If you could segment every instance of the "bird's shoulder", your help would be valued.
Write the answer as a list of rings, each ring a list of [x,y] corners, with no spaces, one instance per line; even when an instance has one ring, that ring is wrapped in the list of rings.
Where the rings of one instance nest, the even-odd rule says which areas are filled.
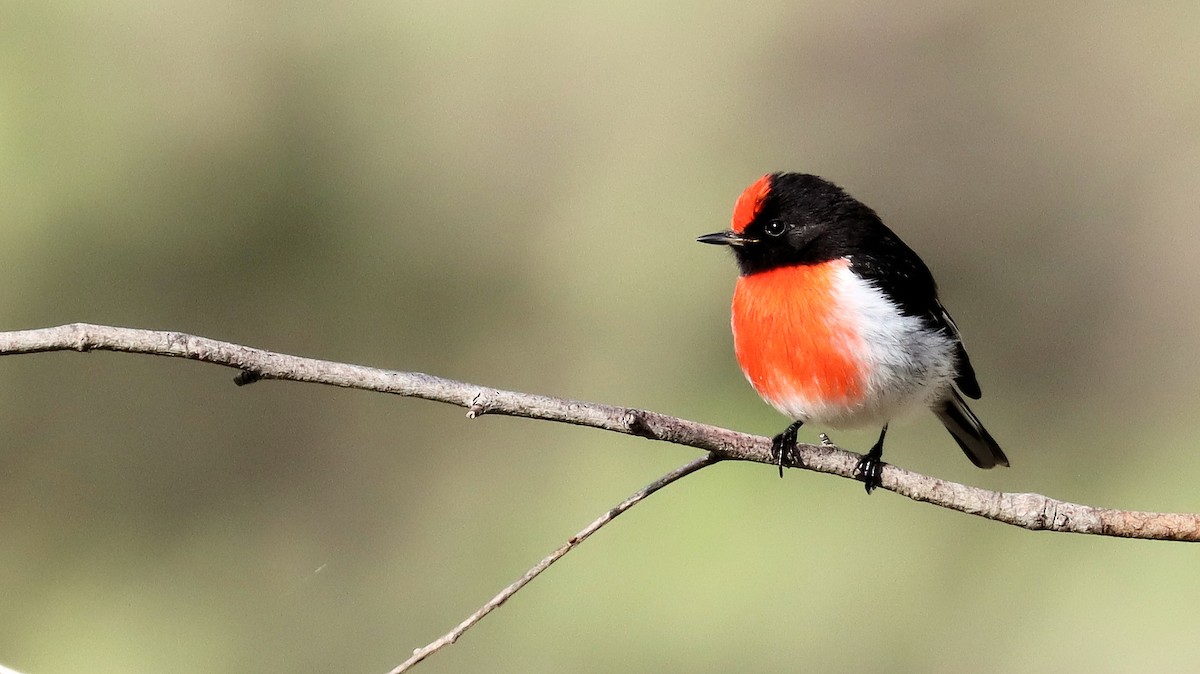
[[[938,297],[938,289],[932,274],[919,256],[893,233],[880,223],[871,245],[859,247],[849,255],[851,271],[881,290],[903,315],[916,317],[923,321],[929,329],[941,332],[953,341],[958,371],[955,382],[963,394],[977,400],[981,393],[974,371],[967,354],[957,325]]]

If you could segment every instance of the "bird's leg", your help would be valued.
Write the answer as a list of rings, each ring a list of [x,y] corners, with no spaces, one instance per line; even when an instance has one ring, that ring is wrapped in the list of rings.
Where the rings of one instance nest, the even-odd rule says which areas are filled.
[[[882,447],[888,428],[885,424],[877,441],[866,455],[858,461],[854,473],[865,482],[866,493],[871,494],[874,489],[881,485],[881,477],[884,464],[882,460]]]
[[[789,467],[802,467],[803,463],[796,451],[797,441],[796,437],[798,429],[803,425],[803,421],[797,420],[792,423],[782,432],[772,438],[772,445],[771,454],[773,461],[779,466],[779,474],[782,479],[785,464]]]

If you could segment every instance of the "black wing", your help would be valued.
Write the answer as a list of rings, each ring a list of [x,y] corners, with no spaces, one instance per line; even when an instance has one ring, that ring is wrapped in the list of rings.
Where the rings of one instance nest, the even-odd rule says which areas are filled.
[[[889,293],[904,315],[921,317],[932,327],[951,337],[955,344],[957,371],[955,383],[964,395],[972,399],[980,399],[981,391],[955,322],[938,299],[936,283],[927,267],[919,257],[876,217],[872,245],[859,247],[856,254],[851,255],[851,268],[860,276],[874,282]]]
[[[974,370],[964,346],[956,324],[946,309],[941,305],[940,300],[935,301],[937,311],[934,320],[940,322],[946,333],[954,339],[958,369],[955,383],[963,394],[972,399],[980,399],[981,392]]]

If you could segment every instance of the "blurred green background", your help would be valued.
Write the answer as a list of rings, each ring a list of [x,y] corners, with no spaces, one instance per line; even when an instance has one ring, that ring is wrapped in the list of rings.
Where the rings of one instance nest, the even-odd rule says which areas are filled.
[[[725,227],[738,192],[763,172],[786,169],[824,174],[872,206],[929,262],[966,339],[986,395],[975,407],[1014,462],[1011,470],[976,471],[929,414],[892,428],[887,458],[912,469],[980,486],[1131,509],[1200,511],[1199,267],[1200,235],[1200,6],[1189,3],[928,3],[180,2],[6,2],[0,20],[0,330],[78,321],[177,330],[302,355],[436,374],[499,387],[637,406],[762,434],[778,433],[786,421],[758,400],[734,364],[728,327],[733,261],[693,237]],[[580,527],[638,487],[696,455],[692,450],[581,428],[498,417],[467,421],[458,407],[279,381],[235,389],[228,369],[131,355],[61,353],[0,359],[0,663],[28,672],[383,672],[458,622]],[[809,473],[730,463],[703,472],[635,507],[418,672],[965,671],[1182,671],[1199,660],[1200,547],[1024,532]],[[874,433],[836,433],[845,447],[866,449]]]

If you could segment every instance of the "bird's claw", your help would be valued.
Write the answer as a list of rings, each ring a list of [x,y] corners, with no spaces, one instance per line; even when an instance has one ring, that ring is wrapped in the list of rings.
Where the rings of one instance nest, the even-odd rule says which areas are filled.
[[[802,422],[796,421],[790,425],[782,432],[772,438],[771,459],[778,467],[780,477],[782,478],[784,467],[803,467],[803,462],[797,450],[797,441],[796,437],[798,429],[802,426]]]
[[[872,451],[860,459],[857,463],[854,472],[855,478],[862,480],[867,494],[871,494],[873,490],[881,485],[881,480],[883,468],[886,464],[881,460],[881,456]]]

